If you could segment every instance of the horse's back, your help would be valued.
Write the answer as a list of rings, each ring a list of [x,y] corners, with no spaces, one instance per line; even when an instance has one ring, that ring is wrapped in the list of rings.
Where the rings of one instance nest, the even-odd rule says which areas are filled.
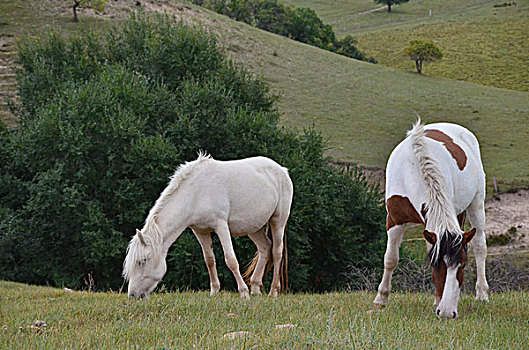
[[[484,196],[485,177],[480,156],[479,144],[475,136],[468,130],[460,125],[448,123],[437,123],[424,125],[425,142],[430,156],[438,165],[443,176],[447,192],[451,197],[457,210],[463,210],[477,195]],[[414,153],[411,137],[406,137],[393,151],[388,160],[386,171],[386,200],[396,195],[409,198],[416,210],[420,212],[422,206],[426,199],[423,178],[417,159]]]
[[[256,231],[267,223],[271,216],[279,211],[289,213],[293,190],[292,184],[287,169],[281,166],[271,159],[264,157],[253,157],[239,160],[221,161],[211,159],[200,168],[185,184],[188,191],[194,191],[197,217],[206,215],[212,219],[219,219],[228,221],[232,234],[247,234]]]

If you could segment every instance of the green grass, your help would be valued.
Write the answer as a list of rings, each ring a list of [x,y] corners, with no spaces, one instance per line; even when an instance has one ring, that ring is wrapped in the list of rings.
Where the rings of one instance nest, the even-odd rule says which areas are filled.
[[[331,25],[336,33],[340,36],[351,30],[351,21],[363,17],[359,14],[382,6],[379,4],[375,4],[373,0],[337,0],[333,1],[325,0],[280,0],[280,2],[297,7],[313,9],[324,22]],[[355,27],[359,27],[357,23]]]
[[[70,2],[58,0],[48,0],[44,2],[35,0],[3,0],[0,3],[0,36],[6,36],[18,38],[25,35],[35,35],[41,33],[48,28],[57,28],[66,34],[74,33],[82,30],[98,28],[108,21],[100,16],[97,17],[79,14],[80,23],[72,23],[72,18]]]
[[[7,349],[51,348],[149,348],[153,349],[224,348],[265,349],[288,348],[306,349],[371,348],[375,349],[398,348],[414,349],[437,348],[515,349],[524,347],[529,340],[529,294],[517,292],[491,295],[489,303],[476,302],[471,295],[464,295],[459,306],[460,318],[454,321],[438,320],[432,310],[433,295],[392,293],[387,307],[381,311],[367,313],[375,294],[363,292],[286,295],[273,299],[266,297],[253,297],[250,301],[242,300],[234,293],[224,293],[212,298],[205,292],[155,294],[147,300],[128,300],[124,294],[78,292],[68,293],[62,290],[0,281],[1,311],[0,326],[5,326],[0,335],[0,348]],[[223,338],[226,333],[248,330],[252,334],[233,340]],[[43,320],[48,325],[42,331],[28,328],[35,320]],[[276,329],[275,325],[294,324],[294,329]]]
[[[230,57],[265,79],[271,86],[273,91],[282,95],[278,103],[279,110],[283,113],[282,122],[286,127],[300,129],[314,125],[328,140],[328,154],[336,159],[383,168],[392,149],[401,140],[416,118],[416,112],[427,122],[446,121],[462,124],[474,132],[481,142],[483,159],[490,189],[493,175],[498,182],[500,191],[529,186],[529,159],[526,154],[529,147],[526,129],[529,121],[529,93],[498,89],[462,82],[428,76],[422,76],[406,71],[360,62],[262,31],[219,15],[190,6],[185,12],[173,11],[178,15],[184,14],[186,21],[203,24],[217,35],[220,44]],[[90,23],[106,25],[106,20],[92,19]],[[45,9],[40,9],[43,17],[49,16]],[[181,6],[179,2],[171,1],[170,5]],[[125,15],[121,11],[114,21]],[[431,66],[426,66],[426,73],[430,70]]]
[[[481,142],[484,163],[490,185],[494,175],[503,189],[529,185],[529,160],[525,154],[529,144],[524,127],[529,121],[529,93],[496,89],[462,82],[419,75],[356,61],[246,27],[241,24],[233,24],[234,30],[220,37],[235,59],[239,60],[253,71],[265,77],[276,92],[282,92],[282,97],[278,105],[283,113],[283,122],[286,126],[297,128],[314,125],[328,139],[329,155],[337,159],[352,161],[372,166],[384,167],[388,156],[396,144],[402,140],[416,118],[416,112],[427,122],[446,121],[462,124],[474,132]]]
[[[392,12],[388,14],[387,9],[380,4],[376,4],[371,0],[340,0],[336,1],[328,0],[282,0],[282,2],[293,5],[297,7],[307,7],[311,8],[323,19],[325,23],[330,24],[338,35],[341,36],[368,29],[373,29],[382,28],[405,22],[418,21],[422,21],[426,19],[431,19],[428,11],[432,10],[432,15],[435,16],[449,14],[460,13],[471,9],[478,8],[490,3],[501,3],[500,1],[490,0],[486,1],[482,0],[411,0],[407,3],[392,6]]]
[[[382,11],[360,14],[369,5],[373,8],[380,6],[368,1],[322,1],[306,0],[304,1],[287,1],[300,6],[313,8],[325,23],[331,24],[339,37],[351,34],[359,40],[359,48],[377,59],[379,64],[409,71],[414,71],[414,63],[404,56],[403,51],[412,39],[432,39],[444,54],[443,60],[427,66],[425,70],[426,75],[465,81],[495,87],[529,92],[529,80],[526,75],[529,70],[529,42],[527,38],[529,34],[529,0],[517,1],[515,6],[497,8],[492,7],[505,1],[487,1],[433,0],[411,1],[400,6],[395,6],[392,13]],[[432,9],[432,17],[428,16]]]
[[[424,72],[429,76],[449,78],[502,88],[524,91],[529,91],[529,80],[527,74],[529,70],[529,42],[527,38],[529,34],[529,1],[521,0],[517,5],[504,8],[493,8],[491,4],[456,15],[446,15],[443,20],[431,21],[430,23],[406,24],[396,27],[373,31],[358,35],[359,47],[368,54],[376,57],[380,64],[409,71],[414,71],[414,63],[404,56],[403,51],[411,39],[420,38],[432,39],[445,55],[442,60],[426,66]]]

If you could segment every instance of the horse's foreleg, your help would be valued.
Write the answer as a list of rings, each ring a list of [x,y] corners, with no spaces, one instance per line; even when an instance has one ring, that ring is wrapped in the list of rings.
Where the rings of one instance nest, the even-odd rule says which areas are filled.
[[[471,205],[467,211],[468,218],[472,228],[476,228],[476,233],[470,244],[474,253],[476,261],[477,278],[476,285],[476,299],[486,301],[488,301],[488,297],[487,293],[489,288],[486,278],[485,267],[486,269],[486,259],[487,253],[486,238],[484,230],[485,226],[485,214],[483,202],[480,202],[476,205]]]
[[[385,306],[391,289],[391,282],[392,274],[398,263],[399,259],[399,250],[402,240],[405,228],[405,225],[398,225],[389,229],[387,232],[388,239],[387,246],[384,258],[384,271],[382,280],[378,288],[378,292],[373,304],[376,306],[381,307]]]
[[[196,232],[194,229],[193,231],[202,248],[204,259],[208,269],[210,280],[210,286],[211,290],[210,295],[216,294],[220,289],[220,282],[217,274],[215,258],[212,246],[211,236],[210,232]]]
[[[262,282],[266,267],[269,257],[272,243],[265,233],[263,229],[261,229],[254,233],[248,235],[257,247],[258,251],[258,259],[257,264],[253,273],[250,279],[251,287],[251,294],[261,294]]]
[[[226,264],[233,274],[235,278],[237,283],[240,296],[245,298],[249,298],[249,293],[248,288],[244,281],[242,277],[239,269],[239,265],[234,251],[230,233],[227,222],[221,222],[217,227],[215,231],[219,237],[223,248],[225,260]]]

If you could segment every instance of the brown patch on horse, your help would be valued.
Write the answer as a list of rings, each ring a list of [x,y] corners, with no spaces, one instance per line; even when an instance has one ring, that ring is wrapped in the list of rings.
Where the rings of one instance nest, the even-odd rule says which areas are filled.
[[[432,268],[432,280],[435,287],[436,297],[437,301],[437,305],[441,301],[445,285],[447,272],[447,267],[444,261],[442,261],[438,266],[437,268],[433,267]]]
[[[428,137],[434,140],[442,143],[455,160],[460,170],[462,170],[465,168],[467,161],[467,157],[464,151],[460,146],[455,143],[453,139],[444,133],[438,130],[430,129],[425,132],[426,137]]]
[[[394,195],[387,199],[386,203],[386,207],[388,212],[386,220],[386,229],[388,230],[396,225],[400,225],[406,223],[416,223],[425,224],[423,219],[419,213],[415,209],[409,199],[409,198],[398,195]]]

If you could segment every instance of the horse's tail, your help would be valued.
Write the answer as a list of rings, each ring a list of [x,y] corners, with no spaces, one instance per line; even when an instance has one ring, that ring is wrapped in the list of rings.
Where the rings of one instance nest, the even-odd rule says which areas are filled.
[[[249,285],[251,276],[255,270],[257,265],[259,256],[259,252],[257,251],[254,257],[247,266],[247,270],[242,274],[242,276],[245,280],[248,285]],[[272,249],[271,248],[269,254],[268,258],[267,263],[263,277],[264,278],[271,269],[273,265],[272,253]],[[265,232],[266,236],[271,239],[271,233],[270,224],[268,224]]]
[[[288,256],[286,234],[286,225],[285,230],[283,237],[283,250],[282,259],[280,265],[280,278],[282,289],[281,291],[288,290]],[[247,266],[247,270],[243,273],[242,277],[245,279],[246,283],[250,283],[250,279],[257,265],[259,256],[259,252],[257,252],[254,257]],[[273,261],[272,250],[271,248],[268,258],[267,263],[263,277],[264,278],[273,267]],[[272,233],[270,228],[270,224],[268,224],[265,234],[266,234],[268,238],[272,240]]]
[[[428,145],[426,141],[427,133],[419,117],[412,129],[407,133],[410,138],[413,152],[417,160],[424,184],[428,201],[427,205],[428,211],[428,219],[427,226],[432,228],[437,231],[437,242],[441,242],[441,236],[445,235],[447,231],[458,233],[460,230],[457,220],[453,220],[456,216],[454,207],[445,190],[444,176],[436,159],[434,159],[430,153]],[[439,252],[439,244],[435,244],[432,258],[432,262],[438,258]]]

